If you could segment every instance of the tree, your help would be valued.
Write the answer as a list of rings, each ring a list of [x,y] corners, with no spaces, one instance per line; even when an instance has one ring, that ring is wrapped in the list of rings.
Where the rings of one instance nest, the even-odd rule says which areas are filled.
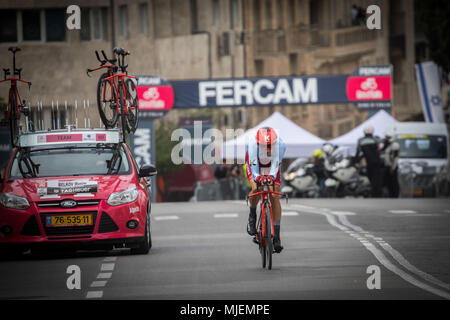
[[[450,37],[448,33],[450,29],[450,1],[446,0],[415,0],[415,9],[417,24],[422,30],[427,41],[430,52],[430,58],[446,72],[450,72]]]
[[[185,166],[183,165],[175,165],[172,160],[171,157],[172,150],[175,145],[179,143],[178,141],[171,141],[171,136],[173,131],[178,128],[176,123],[164,120],[161,120],[160,125],[155,131],[156,157],[156,166],[158,173],[158,179],[162,179],[162,180],[166,186],[170,183],[169,179],[170,179],[171,174],[180,170]],[[163,200],[167,194],[167,188],[163,188],[166,189],[161,191],[160,184],[156,184],[158,185],[158,192],[162,195]]]

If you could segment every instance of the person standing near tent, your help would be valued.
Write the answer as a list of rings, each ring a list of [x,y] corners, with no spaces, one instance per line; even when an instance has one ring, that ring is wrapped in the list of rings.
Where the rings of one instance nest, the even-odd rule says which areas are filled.
[[[246,154],[245,159],[248,179],[251,185],[251,190],[249,196],[259,191],[259,187],[263,182],[263,178],[269,178],[275,192],[279,192],[281,181],[281,165],[286,149],[285,145],[281,138],[277,134],[273,128],[269,127],[263,127],[258,130],[256,136],[250,138],[246,147]],[[274,220],[274,238],[273,243],[275,252],[280,253],[282,250],[280,235],[281,207],[279,196],[271,193],[270,198]],[[253,236],[257,234],[256,225],[256,211],[259,197],[253,197],[249,199],[250,205],[250,212],[247,227],[247,231],[249,235]]]
[[[399,143],[394,140],[394,134],[389,131],[385,133],[385,137],[382,150],[381,151],[381,156],[384,164],[383,171],[384,171],[383,178],[383,186],[387,186],[389,193],[389,197],[394,198],[398,198],[399,194],[399,185],[397,173],[399,157],[399,152],[400,148]]]
[[[367,125],[364,129],[365,136],[359,139],[357,145],[357,149],[355,157],[355,161],[358,162],[363,158],[365,158],[367,166],[367,173],[369,180],[371,184],[372,192],[372,197],[381,197],[382,181],[382,168],[379,149],[379,144],[378,139],[373,136],[374,130],[373,125]]]

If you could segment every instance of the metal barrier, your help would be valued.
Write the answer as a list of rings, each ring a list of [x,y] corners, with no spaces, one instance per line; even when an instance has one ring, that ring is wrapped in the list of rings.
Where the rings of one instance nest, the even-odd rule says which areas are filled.
[[[247,187],[243,184],[241,180],[237,178],[224,178],[226,179],[221,179],[210,182],[197,182],[195,186],[194,197],[193,195],[192,201],[206,201],[229,200],[244,200],[248,192]]]

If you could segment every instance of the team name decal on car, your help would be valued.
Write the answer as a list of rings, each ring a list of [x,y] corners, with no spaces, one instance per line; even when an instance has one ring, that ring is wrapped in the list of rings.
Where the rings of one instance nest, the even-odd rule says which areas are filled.
[[[140,207],[133,207],[135,208],[130,208],[130,213],[133,214],[134,214],[140,211],[139,208]]]

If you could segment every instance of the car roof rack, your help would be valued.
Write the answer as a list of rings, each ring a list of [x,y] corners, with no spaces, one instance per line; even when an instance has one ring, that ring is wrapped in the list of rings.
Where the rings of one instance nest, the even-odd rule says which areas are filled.
[[[18,147],[24,148],[29,147],[36,147],[73,144],[96,144],[100,143],[105,144],[117,144],[121,142],[119,129],[72,129],[69,125],[67,129],[62,129],[43,131],[35,131],[21,134],[19,138],[19,143]]]

